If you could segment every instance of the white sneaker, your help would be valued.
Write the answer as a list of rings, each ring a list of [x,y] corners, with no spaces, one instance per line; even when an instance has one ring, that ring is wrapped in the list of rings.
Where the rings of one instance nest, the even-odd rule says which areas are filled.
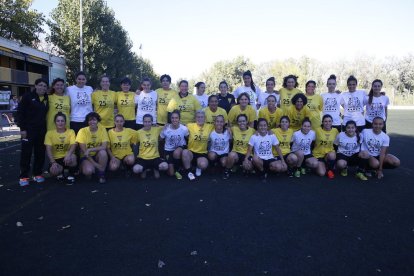
[[[200,177],[202,173],[202,170],[200,168],[196,168],[196,172],[195,173],[197,177]]]
[[[191,172],[189,172],[188,175],[189,180],[191,180],[191,181],[195,179],[195,177],[193,173]]]

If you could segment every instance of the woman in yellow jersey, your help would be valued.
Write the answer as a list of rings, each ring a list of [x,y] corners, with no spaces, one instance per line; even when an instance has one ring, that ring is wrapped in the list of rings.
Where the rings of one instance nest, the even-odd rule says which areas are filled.
[[[298,77],[294,75],[289,75],[283,78],[283,88],[281,88],[279,92],[280,94],[280,106],[284,112],[285,111],[292,105],[291,99],[294,97],[293,96],[299,93],[303,93],[296,87],[298,87],[298,83],[297,81]]]
[[[257,120],[257,115],[256,110],[249,105],[250,101],[250,99],[247,93],[242,93],[237,97],[237,102],[238,104],[232,107],[228,115],[229,125],[230,127],[233,126],[237,125],[237,116],[240,114],[244,114],[247,116],[248,126],[253,128],[256,120]]]
[[[216,95],[210,95],[208,98],[208,106],[204,109],[206,117],[206,123],[210,124],[214,124],[214,123],[216,116],[221,115],[223,116],[226,125],[228,121],[227,112],[222,108],[218,107],[218,96]]]
[[[108,130],[114,127],[114,115],[115,105],[117,101],[117,93],[113,91],[109,90],[110,85],[110,81],[108,76],[102,76],[100,82],[101,90],[98,90],[92,93],[92,103],[95,112],[99,114],[101,118],[101,125]]]
[[[137,131],[137,142],[139,145],[139,152],[138,157],[135,164],[133,168],[133,172],[137,174],[141,174],[141,178],[146,178],[146,169],[153,169],[155,179],[160,177],[159,171],[168,171],[168,163],[164,161],[160,158],[159,149],[159,138],[162,128],[158,126],[153,126],[153,117],[149,114],[145,114],[143,117],[143,128]]]
[[[170,88],[171,82],[171,78],[169,75],[165,74],[160,77],[161,86],[162,87],[156,90],[158,96],[157,101],[157,121],[158,125],[164,125],[168,123],[168,113],[167,108],[169,103],[174,96],[177,96],[178,92]]]
[[[242,165],[245,172],[251,171],[253,168],[252,162],[244,157],[247,152],[249,139],[255,132],[254,128],[249,128],[247,123],[248,119],[246,114],[239,114],[237,117],[237,125],[232,126],[231,128],[233,143],[233,147],[227,158],[226,167],[223,178],[226,179],[230,178],[231,169],[232,169],[234,165]]]
[[[296,155],[291,152],[291,144],[294,131],[290,127],[290,121],[288,116],[281,116],[279,127],[271,130],[276,136],[279,141],[279,146],[281,150],[283,155],[283,159],[284,159],[287,165],[287,173],[289,177],[292,177],[294,168],[297,167],[297,163],[298,159]],[[275,157],[279,155],[274,149],[273,153]]]
[[[136,131],[130,128],[124,128],[124,122],[125,124],[124,116],[118,113],[115,117],[115,128],[108,131],[109,145],[107,151],[109,158],[109,170],[114,171],[118,170],[122,162],[126,166],[127,172],[131,169],[135,162],[135,157],[131,145],[136,144]]]
[[[69,96],[64,95],[64,80],[59,78],[53,80],[52,84],[52,88],[50,94],[48,98],[49,102],[49,107],[47,115],[47,130],[52,130],[56,128],[54,119],[56,114],[60,112],[64,114],[68,119],[70,115],[70,100]],[[66,120],[66,128],[69,129],[69,120]]]
[[[76,169],[77,164],[76,161],[76,156],[74,153],[76,146],[75,136],[75,132],[67,127],[67,118],[65,114],[59,111],[54,117],[55,125],[55,129],[49,130],[46,134],[44,143],[46,147],[46,152],[50,162],[49,169],[49,173],[53,176],[57,176],[59,180],[63,180],[65,177],[63,174],[65,168],[69,170],[69,174],[66,178],[68,184],[74,183],[75,179],[73,175]]]
[[[136,114],[135,116],[136,109],[136,105],[134,100],[135,98],[135,93],[130,91],[131,85],[131,80],[127,77],[121,80],[121,91],[117,93],[117,98],[116,105],[118,110],[118,114],[123,115],[125,121],[123,126],[126,128],[130,128],[136,130]]]
[[[306,84],[305,95],[307,99],[307,105],[309,109],[311,114],[310,117],[311,122],[314,129],[318,128],[321,124],[321,116],[323,109],[323,100],[321,96],[317,94],[315,94],[316,82],[312,80],[310,80],[306,82]]]
[[[267,98],[267,106],[264,107],[259,110],[259,116],[257,117],[265,119],[269,124],[269,129],[272,129],[278,127],[278,125],[283,114],[282,110],[276,107],[277,103],[277,98],[273,95],[269,95]]]
[[[179,84],[179,93],[172,98],[168,105],[167,110],[170,113],[175,110],[179,110],[181,115],[181,122],[185,125],[194,122],[195,115],[196,111],[201,109],[201,106],[196,98],[188,92],[188,81],[182,79]]]
[[[291,123],[289,127],[296,131],[300,129],[302,125],[302,123],[305,118],[309,118],[311,114],[309,109],[306,105],[307,103],[307,99],[305,95],[300,93],[301,94],[296,94],[292,99],[292,103],[293,105],[288,108],[288,109],[284,111],[284,115],[287,115],[289,118]]]
[[[333,123],[332,115],[327,114],[322,117],[322,126],[315,129],[316,137],[315,146],[313,150],[313,156],[319,160],[317,169],[316,167],[316,172],[319,176],[323,176],[326,174],[328,178],[332,179],[335,177],[334,173],[334,169],[336,157],[336,152],[334,148],[334,142],[338,134],[338,130],[332,127]]]
[[[100,183],[106,183],[105,174],[106,167],[107,165],[108,157],[106,149],[109,140],[106,129],[98,123],[102,120],[97,112],[92,112],[86,115],[85,122],[88,126],[79,130],[75,141],[79,144],[81,155],[81,159],[80,163],[81,171],[85,176],[90,177],[95,173],[97,174]]]
[[[205,115],[204,111],[200,110],[196,112],[196,122],[187,124],[187,126],[189,133],[188,145],[188,149],[183,150],[182,156],[183,166],[186,171],[187,175],[190,180],[194,180],[195,178],[194,174],[190,170],[192,161],[196,167],[196,171],[195,174],[197,177],[201,175],[202,170],[205,170],[208,166],[207,151],[209,136],[215,126],[205,123]]]

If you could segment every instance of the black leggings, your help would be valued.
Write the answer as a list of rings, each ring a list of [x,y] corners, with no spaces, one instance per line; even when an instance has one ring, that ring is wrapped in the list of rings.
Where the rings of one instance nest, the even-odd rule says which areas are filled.
[[[29,178],[31,157],[34,152],[34,158],[32,174],[34,176],[38,176],[42,174],[45,160],[45,146],[44,144],[45,132],[35,132],[27,131],[27,136],[25,139],[21,139],[21,145],[20,168],[20,178]]]

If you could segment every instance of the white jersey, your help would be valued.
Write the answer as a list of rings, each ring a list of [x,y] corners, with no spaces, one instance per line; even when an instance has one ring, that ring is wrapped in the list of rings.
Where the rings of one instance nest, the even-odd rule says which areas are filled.
[[[272,150],[273,146],[275,146],[279,145],[279,142],[277,138],[274,134],[269,135],[269,134],[264,135],[266,136],[256,135],[252,135],[249,141],[249,145],[253,147],[254,151],[254,155],[259,157],[260,159],[264,160],[268,160],[274,158],[274,156]]]
[[[209,139],[210,143],[210,146],[209,151],[215,152],[217,155],[221,155],[226,154],[229,152],[229,147],[230,135],[228,131],[226,131],[223,133],[218,133],[214,130],[213,130],[210,135]]]
[[[209,96],[205,94],[201,95],[201,96],[196,94],[194,95],[196,99],[197,99],[200,104],[202,108],[203,109],[207,107],[208,105],[208,98]]]
[[[255,90],[257,91],[253,91],[251,87],[241,86],[240,85],[233,93],[233,94],[237,101],[238,96],[243,93],[247,93],[249,96],[250,100],[250,104],[256,111],[257,109],[257,108],[256,104],[259,96],[262,92],[258,86],[255,86]]]
[[[311,153],[311,146],[312,142],[316,140],[316,135],[314,131],[310,130],[308,134],[304,134],[301,130],[297,130],[299,131],[294,132],[292,139],[293,144],[292,145],[292,152],[301,151],[306,155],[312,154]]]
[[[260,92],[258,99],[258,104],[260,105],[260,109],[261,108],[267,107],[267,100],[268,96],[272,95],[276,97],[276,105],[278,105],[280,101],[280,94],[278,94],[274,92],[271,93],[263,92],[261,94]]]
[[[154,125],[157,121],[157,111],[156,107],[158,95],[156,91],[151,91],[147,93],[143,91],[138,95],[135,95],[135,104],[137,104],[137,108],[136,121],[137,124],[143,124],[143,116],[147,114],[148,114],[152,115]]]
[[[349,137],[345,132],[341,132],[336,138],[334,142],[334,144],[338,146],[338,148],[337,152],[342,154],[346,156],[351,156],[355,154],[360,152],[361,145],[362,139],[361,134],[360,136],[359,143],[356,135],[352,137]]]
[[[75,85],[69,86],[66,90],[66,94],[70,97],[71,107],[70,117],[70,121],[75,122],[84,122],[86,115],[93,111],[91,96],[93,91],[92,87],[88,86],[83,86],[85,87],[80,88]]]
[[[364,129],[362,132],[362,143],[361,150],[369,152],[370,156],[374,156],[375,157],[380,155],[381,149],[383,147],[389,147],[390,140],[389,136],[385,133],[381,131],[381,133],[379,134],[375,134],[372,129]]]
[[[331,93],[326,92],[328,93],[322,93],[321,95],[323,102],[323,111],[322,109],[323,115],[324,115],[328,114],[332,116],[333,122],[332,124],[335,126],[340,126],[341,124],[340,110],[341,100],[341,95],[335,92]]]
[[[369,97],[370,96],[366,96],[366,111],[365,118],[368,122],[372,123],[373,119],[376,117],[381,117],[385,122],[386,118],[386,109],[389,104],[389,99],[386,95],[382,95],[379,97],[373,97],[372,99],[372,103],[370,104],[368,103]]]
[[[166,125],[168,126],[164,127],[160,134],[161,138],[165,139],[165,144],[164,149],[167,151],[173,151],[179,147],[182,146],[186,145],[186,141],[185,139],[189,134],[188,128],[185,126],[180,124],[180,126],[176,129],[172,128],[171,125]]]
[[[359,90],[353,92],[345,92],[341,94],[341,105],[343,106],[344,110],[343,125],[345,125],[348,121],[352,120],[356,122],[357,126],[364,126],[365,124],[364,112],[365,98],[366,94],[365,91]]]

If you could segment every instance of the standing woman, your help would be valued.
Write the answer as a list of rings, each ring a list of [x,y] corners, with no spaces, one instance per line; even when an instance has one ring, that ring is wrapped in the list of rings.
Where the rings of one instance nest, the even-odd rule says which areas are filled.
[[[357,80],[352,74],[347,80],[348,92],[341,93],[341,104],[344,109],[343,121],[342,125],[346,125],[347,121],[352,120],[356,122],[358,132],[361,133],[365,126],[364,109],[365,102],[366,98],[366,93],[362,90],[356,90],[357,84]]]
[[[388,113],[389,98],[385,95],[382,95],[381,92],[383,84],[381,80],[377,79],[372,82],[371,89],[368,96],[366,98],[366,105],[365,122],[366,120],[365,128],[372,128],[372,122],[375,117],[381,117],[384,121],[384,126],[382,131],[386,133],[386,121]]]
[[[250,101],[249,97],[247,93],[242,93],[237,97],[237,102],[238,104],[232,107],[228,115],[229,125],[230,127],[236,125],[237,125],[237,118],[239,114],[245,114],[247,117],[248,122],[248,126],[253,128],[254,124],[257,119],[257,114],[255,109],[251,106],[249,105]]]
[[[135,98],[135,92],[130,91],[131,87],[131,80],[126,77],[121,80],[121,91],[117,93],[117,98],[116,105],[118,110],[118,114],[123,115],[125,121],[124,123],[124,127],[134,129],[136,130],[136,117],[135,113],[136,109]]]
[[[98,90],[92,93],[92,102],[95,112],[97,112],[101,118],[100,124],[108,130],[114,127],[114,115],[115,105],[117,101],[117,93],[113,91],[109,90],[110,86],[110,80],[108,76],[102,76],[100,82],[101,90]]]
[[[206,123],[210,124],[214,124],[215,120],[216,117],[220,115],[224,117],[225,124],[227,124],[228,120],[227,112],[222,108],[217,106],[219,102],[218,100],[218,96],[216,95],[210,95],[208,99],[208,106],[204,109],[206,117]]]
[[[334,142],[338,134],[338,130],[332,127],[332,123],[333,121],[331,116],[327,114],[323,116],[322,121],[322,125],[315,130],[316,135],[316,139],[315,146],[313,152],[314,157],[318,159],[318,166],[316,172],[319,176],[323,176],[326,174],[329,179],[335,178],[334,169],[336,157],[336,153],[334,147]]]
[[[251,72],[249,70],[243,73],[243,79],[244,85],[237,88],[233,93],[234,97],[238,99],[238,98],[241,94],[246,93],[249,97],[250,102],[249,103],[256,112],[257,108],[257,101],[259,97],[259,96],[262,92],[258,86],[256,86],[253,80]]]
[[[108,158],[106,149],[109,141],[106,129],[102,125],[98,124],[101,120],[99,114],[95,112],[91,112],[85,116],[85,123],[89,126],[80,129],[75,140],[79,145],[81,155],[80,164],[81,172],[89,178],[95,173],[97,174],[99,182],[102,184],[106,182],[105,174]]]
[[[229,113],[230,109],[236,104],[234,95],[227,92],[229,88],[227,82],[223,80],[223,81],[220,82],[219,87],[219,93],[217,94],[218,98],[218,106],[222,108],[228,113]]]
[[[311,113],[310,118],[313,127],[316,128],[321,125],[321,113],[323,109],[323,101],[321,96],[316,94],[315,95],[316,82],[312,80],[308,80],[306,84],[305,94],[307,98],[307,105]]]
[[[49,159],[49,173],[53,176],[57,176],[59,180],[64,180],[64,169],[69,169],[69,174],[66,178],[69,185],[75,182],[74,174],[76,169],[77,164],[76,159],[77,161],[76,155],[74,154],[76,146],[76,137],[74,131],[66,127],[67,120],[66,115],[59,111],[54,117],[55,125],[55,129],[49,130],[46,134],[44,143],[46,148],[46,152]]]
[[[340,108],[341,96],[336,90],[336,86],[337,84],[335,75],[330,75],[330,76],[327,81],[327,85],[328,91],[329,92],[323,93],[321,95],[323,102],[323,108],[322,112],[324,116],[328,114],[332,117],[333,121],[333,128],[336,128],[340,133],[341,129],[341,120]]]
[[[291,152],[291,144],[294,131],[290,127],[290,121],[288,116],[282,116],[280,120],[280,124],[278,128],[271,129],[276,136],[279,142],[279,146],[281,150],[283,156],[280,157],[284,159],[287,165],[287,172],[288,176],[293,177],[293,170],[297,164],[297,156]],[[277,151],[273,150],[273,153],[276,158],[280,155]]]
[[[56,128],[55,120],[55,115],[60,112],[64,114],[68,119],[70,115],[70,100],[69,96],[64,95],[64,80],[59,78],[55,78],[52,83],[52,88],[49,96],[48,94],[49,108],[47,114],[47,130],[52,130]],[[69,121],[65,119],[66,123],[66,128],[68,129],[70,128]]]
[[[307,106],[307,99],[305,95],[301,93],[297,93],[291,100],[293,105],[292,105],[284,111],[284,115],[288,116],[290,120],[290,128],[291,128],[295,131],[301,129],[303,120],[310,117],[311,115],[309,108]]]
[[[219,115],[215,118],[214,125],[214,130],[210,133],[209,142],[209,147],[208,158],[212,165],[218,161],[219,161],[221,166],[225,168],[227,162],[230,144],[231,135],[230,130],[225,128],[225,121],[223,115]]]
[[[205,94],[206,86],[204,82],[199,82],[195,84],[196,92],[195,98],[196,96],[196,98],[199,102],[202,109],[207,107],[208,103],[208,95]]]
[[[298,87],[298,83],[297,81],[298,77],[294,75],[289,75],[283,78],[283,85],[282,83],[283,88],[281,88],[279,92],[280,94],[280,106],[284,112],[292,105],[291,100],[293,96],[299,93],[303,93],[296,87]]]
[[[280,99],[280,95],[278,91],[275,91],[276,82],[274,77],[270,77],[270,78],[266,80],[266,91],[261,93],[260,94],[258,100],[258,104],[261,109],[267,106],[267,100],[268,96],[273,95],[275,98],[276,96],[276,103],[278,106]]]
[[[115,128],[108,130],[109,147],[107,149],[109,160],[109,171],[117,171],[123,162],[128,171],[131,169],[135,162],[135,157],[131,145],[136,144],[136,131],[130,128],[124,128],[124,122],[125,124],[124,116],[118,113],[115,117]]]
[[[179,94],[173,97],[168,105],[167,109],[169,113],[175,110],[179,110],[181,115],[181,120],[184,125],[194,122],[196,111],[201,109],[201,106],[196,98],[192,95],[188,93],[188,81],[182,79],[179,84]]]
[[[269,95],[267,98],[266,102],[266,106],[262,107],[259,111],[259,118],[264,118],[269,124],[269,129],[272,129],[277,127],[280,120],[283,114],[282,110],[276,107],[277,105],[277,98],[273,95]],[[264,94],[266,93],[261,93]]]
[[[151,90],[151,80],[148,78],[144,78],[142,82],[141,81],[141,86],[143,89],[140,94],[135,96],[135,102],[137,106],[136,122],[138,130],[143,128],[143,117],[148,114],[151,115],[154,124],[158,123],[157,122],[157,99],[158,95],[156,91]]]
[[[86,127],[85,122],[85,116],[93,111],[91,95],[93,91],[92,87],[86,85],[86,76],[84,72],[78,72],[75,79],[76,81],[76,85],[69,86],[66,90],[66,94],[70,97],[71,102],[70,125],[70,129],[74,130],[76,135],[81,128]]]
[[[24,94],[17,108],[17,124],[20,128],[21,140],[20,171],[20,178],[19,182],[20,186],[25,186],[29,184],[29,175],[32,152],[34,153],[34,159],[32,173],[34,181],[38,183],[44,182],[44,178],[42,175],[41,176],[45,158],[45,149],[44,140],[46,132],[46,116],[48,108],[48,96],[46,93],[48,86],[47,80],[42,79],[37,79],[35,82],[35,89]]]
[[[171,77],[165,74],[160,77],[161,87],[156,90],[157,94],[157,123],[160,125],[164,125],[168,123],[168,113],[167,108],[169,103],[173,97],[177,95],[177,91],[171,89]]]
[[[171,124],[165,125],[160,134],[160,137],[165,140],[164,147],[164,151],[166,159],[168,163],[168,173],[170,176],[175,175],[177,179],[182,179],[182,175],[178,172],[181,165],[182,153],[186,146],[186,139],[189,135],[188,128],[180,123],[180,113],[177,109],[171,113]]]

